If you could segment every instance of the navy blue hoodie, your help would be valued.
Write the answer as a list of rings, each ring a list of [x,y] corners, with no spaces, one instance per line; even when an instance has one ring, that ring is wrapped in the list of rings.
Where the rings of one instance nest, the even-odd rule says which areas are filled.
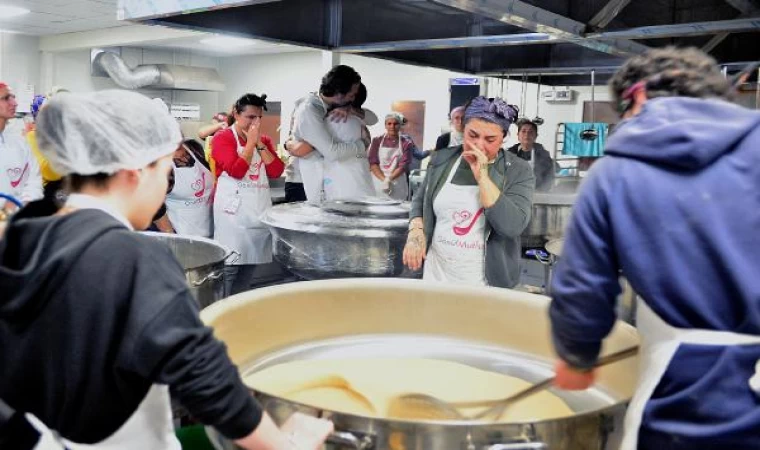
[[[555,345],[561,358],[579,367],[591,367],[598,355],[601,341],[610,331],[615,319],[615,299],[619,293],[618,276],[621,271],[638,294],[671,326],[727,331],[760,335],[760,113],[724,101],[687,98],[662,98],[648,101],[639,115],[622,123],[608,141],[605,157],[596,164],[583,185],[569,224],[562,256],[552,284],[553,300],[550,311]],[[681,345],[645,410],[639,448],[677,449],[760,448],[760,401],[746,384],[760,358],[760,346],[736,347]]]

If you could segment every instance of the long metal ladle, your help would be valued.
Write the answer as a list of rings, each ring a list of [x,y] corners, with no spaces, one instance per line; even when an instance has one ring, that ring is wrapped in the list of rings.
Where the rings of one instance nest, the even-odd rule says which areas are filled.
[[[450,403],[429,395],[416,393],[400,395],[390,401],[387,413],[389,417],[404,419],[453,420],[480,420],[489,417],[500,418],[506,409],[515,403],[552,386],[556,377],[551,377],[503,399],[467,402],[454,402]],[[599,359],[594,367],[602,367],[636,355],[640,348],[636,346],[606,356]],[[465,416],[458,409],[463,408],[476,408],[485,407],[484,411],[472,416]]]

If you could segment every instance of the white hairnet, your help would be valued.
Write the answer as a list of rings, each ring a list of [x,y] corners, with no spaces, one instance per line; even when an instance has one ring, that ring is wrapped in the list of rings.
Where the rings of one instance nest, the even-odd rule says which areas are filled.
[[[166,109],[149,98],[137,93],[121,90],[109,90],[85,94],[62,93],[48,101],[39,115],[36,131],[40,151],[60,175],[72,174],[91,175],[98,173],[112,174],[123,169],[139,169],[147,166],[158,159],[175,151],[182,141],[179,125]]]
[[[385,121],[390,120],[388,119],[393,119],[397,120],[400,125],[404,125],[407,121],[403,114],[399,112],[392,111],[385,116]]]

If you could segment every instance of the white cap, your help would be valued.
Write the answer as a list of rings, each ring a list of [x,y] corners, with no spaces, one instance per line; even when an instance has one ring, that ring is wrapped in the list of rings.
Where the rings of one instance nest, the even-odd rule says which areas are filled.
[[[74,174],[89,175],[100,173],[112,174],[123,169],[141,169],[162,157],[175,151],[183,140],[179,125],[169,113],[166,107],[138,93],[121,90],[107,90],[84,94],[68,93],[56,96],[46,102],[46,106],[39,114],[36,132],[40,151],[60,175]]]

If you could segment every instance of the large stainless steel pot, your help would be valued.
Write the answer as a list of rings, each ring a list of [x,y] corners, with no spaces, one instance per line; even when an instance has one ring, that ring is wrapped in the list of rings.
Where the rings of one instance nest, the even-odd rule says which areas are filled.
[[[227,345],[231,357],[243,374],[280,362],[308,358],[339,358],[385,356],[447,359],[536,381],[551,376],[554,358],[547,315],[549,298],[505,289],[437,285],[415,280],[346,279],[297,283],[250,291],[219,302],[202,311],[201,317]],[[340,433],[330,438],[337,448],[407,450],[454,449],[524,450],[533,449],[570,450],[617,450],[621,438],[623,414],[635,388],[638,359],[631,359],[600,369],[597,388],[582,392],[558,392],[577,413],[571,417],[536,422],[491,424],[386,420],[323,410],[296,403],[269,393],[257,391],[253,394],[277,421],[282,421],[295,411],[332,419]],[[638,335],[630,325],[619,322],[604,344],[604,353],[618,351],[638,343]],[[230,449],[230,443],[216,435],[214,440]]]
[[[295,203],[273,206],[261,221],[270,227],[273,235],[273,252],[275,259],[297,275],[306,279],[323,279],[328,278],[420,276],[406,270],[403,265],[402,258],[408,227],[409,203],[382,199],[367,198],[359,200],[342,200],[327,202],[320,207],[305,203]]]
[[[169,246],[184,270],[188,286],[202,309],[224,297],[224,268],[225,260],[235,255],[213,240],[198,237],[172,234],[145,232],[144,234]]]
[[[557,193],[538,193],[534,193],[531,220],[526,230],[522,234],[522,243],[523,247],[541,247],[547,241],[553,239],[562,237],[566,226],[569,221],[571,212],[572,206],[576,198],[576,194]]]

